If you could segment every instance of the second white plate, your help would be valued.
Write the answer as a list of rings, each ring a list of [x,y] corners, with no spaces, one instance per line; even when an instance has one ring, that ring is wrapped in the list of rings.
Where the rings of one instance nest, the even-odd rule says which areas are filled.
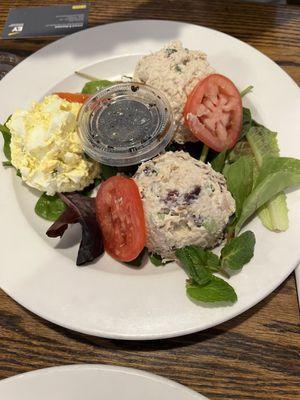
[[[104,399],[105,400],[172,400],[176,399],[185,400],[205,400],[207,398],[175,382],[156,375],[135,369],[103,365],[90,365],[73,365],[58,367],[47,368],[15,376],[1,381],[0,384],[0,398],[4,400],[94,400]]]

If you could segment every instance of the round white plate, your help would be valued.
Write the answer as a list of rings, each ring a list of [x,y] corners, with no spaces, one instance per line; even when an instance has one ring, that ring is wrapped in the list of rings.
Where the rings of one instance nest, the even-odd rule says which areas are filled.
[[[0,285],[15,300],[36,314],[59,325],[85,333],[104,337],[124,339],[152,339],[178,336],[212,327],[245,311],[268,295],[291,273],[299,260],[300,214],[300,191],[292,191],[288,196],[290,227],[287,232],[278,234],[267,231],[256,217],[247,227],[255,232],[257,242],[254,258],[241,272],[230,279],[238,295],[239,301],[231,307],[203,307],[195,304],[185,296],[185,274],[174,262],[162,268],[156,268],[150,263],[138,269],[123,266],[106,255],[91,266],[78,268],[75,263],[78,246],[79,227],[70,228],[61,241],[47,238],[45,232],[50,224],[34,215],[34,207],[38,194],[23,185],[13,170],[0,168],[1,194],[0,200],[1,228],[1,256]],[[254,85],[254,91],[246,97],[245,104],[251,107],[255,118],[271,129],[279,132],[279,139],[282,155],[300,157],[299,111],[300,107],[299,89],[289,76],[267,57],[241,41],[219,32],[202,27],[182,23],[161,21],[133,21],[100,26],[80,32],[57,41],[34,54],[21,63],[0,82],[0,121],[4,121],[16,108],[28,106],[33,100],[42,98],[46,93],[59,88],[64,91],[81,89],[84,80],[74,75],[73,71],[78,70],[103,78],[110,78],[131,73],[139,55],[155,51],[172,39],[181,39],[186,47],[204,50],[208,55],[210,63],[220,72],[229,76],[241,90],[250,84]]]
[[[180,384],[162,377],[140,370],[129,368],[110,366],[104,365],[89,364],[85,365],[72,365],[48,368],[22,374],[0,381],[0,398],[4,400],[74,400],[97,400],[101,399],[110,400],[154,400],[172,400],[176,399],[187,400],[205,400],[207,398],[195,392]]]

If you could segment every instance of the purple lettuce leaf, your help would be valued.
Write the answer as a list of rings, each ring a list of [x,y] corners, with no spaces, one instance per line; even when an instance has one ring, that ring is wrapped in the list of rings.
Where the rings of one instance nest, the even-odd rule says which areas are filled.
[[[62,236],[67,228],[69,224],[80,223],[82,228],[82,239],[79,247],[76,265],[80,266],[92,261],[103,253],[104,251],[102,236],[99,225],[97,221],[95,209],[95,198],[91,198],[75,192],[70,193],[60,193],[59,196],[61,199],[68,207],[58,219],[58,220],[54,222],[46,232],[47,236],[54,237]]]

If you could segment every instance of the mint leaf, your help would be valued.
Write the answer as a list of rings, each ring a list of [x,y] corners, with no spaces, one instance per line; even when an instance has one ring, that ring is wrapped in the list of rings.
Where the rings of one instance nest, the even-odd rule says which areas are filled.
[[[210,251],[205,250],[197,246],[188,246],[176,250],[176,256],[183,264],[190,279],[187,283],[187,295],[196,300],[206,302],[213,302],[224,301],[235,302],[237,298],[235,291],[228,283],[212,274],[214,272],[221,270],[221,267],[219,257]]]
[[[215,272],[220,269],[220,261],[218,256],[209,250],[205,250],[198,246],[190,245],[192,246],[187,246],[176,251],[176,255],[182,263],[189,262],[183,257],[188,257],[190,261],[192,261],[193,265],[196,266],[201,265],[199,266],[207,267],[210,271]]]
[[[220,260],[218,256],[217,255],[210,251],[206,250],[207,260],[207,267],[211,270],[209,271],[215,272],[219,271],[220,267]]]
[[[250,193],[252,189],[253,183],[253,161],[251,157],[247,156],[241,156],[237,161],[232,164],[227,166],[225,173],[227,184],[228,189],[232,195],[235,200],[236,204],[236,215],[238,219],[242,211],[243,205],[245,200]]]
[[[235,229],[235,233],[237,234],[248,219],[263,205],[277,194],[286,189],[300,184],[300,160],[286,157],[278,157],[266,156],[263,161],[256,180],[254,189],[244,201],[243,208],[237,222]]]
[[[200,286],[193,283],[187,283],[186,290],[188,296],[195,300],[209,303],[218,302],[229,302],[233,303],[237,301],[237,296],[234,289],[227,282],[222,279],[215,276],[212,276],[211,280],[204,286]]]
[[[234,270],[238,270],[242,268],[246,264],[250,261],[253,256],[254,252],[255,242],[255,235],[250,231],[246,231],[238,237],[234,238],[222,248],[221,253],[221,264],[223,268],[228,268]]]
[[[63,201],[57,196],[59,195],[50,196],[45,193],[43,193],[37,202],[35,207],[35,211],[37,215],[47,220],[52,221],[56,221],[62,214],[66,209],[67,207]]]
[[[191,279],[199,285],[205,285],[211,280],[213,276],[206,263],[205,256],[202,252],[203,250],[194,246],[187,246],[176,250],[176,256],[182,263],[185,267],[188,275]]]
[[[91,81],[86,83],[83,88],[82,91],[82,93],[87,94],[93,94],[103,89],[113,85],[116,82],[114,82],[107,80],[97,80],[95,81]]]

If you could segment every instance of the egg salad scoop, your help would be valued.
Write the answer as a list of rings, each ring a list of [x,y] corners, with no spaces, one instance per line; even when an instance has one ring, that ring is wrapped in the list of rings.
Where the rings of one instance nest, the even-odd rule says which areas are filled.
[[[53,195],[57,192],[67,192],[80,191],[91,183],[99,175],[100,167],[98,163],[88,158],[84,153],[81,141],[78,135],[76,117],[82,104],[74,102],[69,102],[56,95],[51,95],[44,98],[41,102],[33,104],[29,110],[17,110],[11,117],[7,124],[11,132],[11,161],[14,167],[20,171],[23,181],[29,186],[45,192],[49,195]]]

